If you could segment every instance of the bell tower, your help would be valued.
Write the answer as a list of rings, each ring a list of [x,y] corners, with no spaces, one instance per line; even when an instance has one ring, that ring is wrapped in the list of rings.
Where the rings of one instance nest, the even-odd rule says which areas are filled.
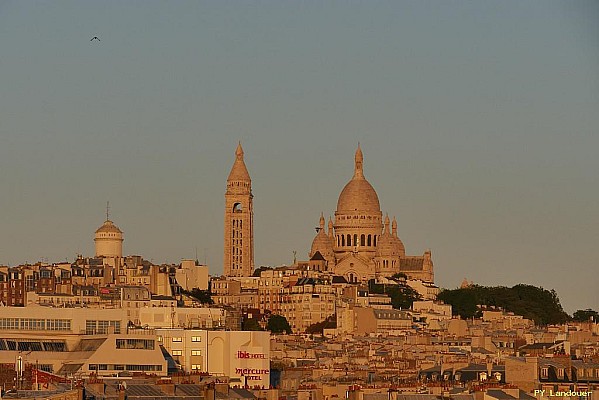
[[[224,232],[224,275],[228,277],[236,277],[251,276],[254,270],[253,221],[253,196],[251,190],[251,180],[244,161],[244,153],[240,142],[236,150],[236,158],[228,178],[225,197]]]

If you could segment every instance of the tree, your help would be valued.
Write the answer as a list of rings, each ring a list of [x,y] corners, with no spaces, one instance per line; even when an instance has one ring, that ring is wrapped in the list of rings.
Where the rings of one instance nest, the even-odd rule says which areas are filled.
[[[591,309],[587,309],[583,310],[578,310],[573,314],[573,318],[575,321],[586,322],[590,320],[597,322],[599,322],[599,314],[598,312]]]
[[[291,335],[292,331],[289,323],[285,317],[281,315],[276,315],[274,314],[269,317],[267,325],[267,329],[273,333],[278,334],[284,332]]]
[[[414,301],[422,300],[422,296],[418,292],[408,285],[394,284],[393,285],[377,284],[374,279],[368,282],[369,288],[369,292],[375,294],[387,294],[391,299],[392,307],[396,309],[407,309],[411,308]]]
[[[480,317],[479,305],[500,307],[505,310],[532,320],[538,325],[560,324],[565,322],[570,318],[563,310],[555,290],[549,290],[525,284],[518,284],[511,288],[502,286],[494,287],[487,287],[475,285],[464,288],[449,290],[444,290],[438,295],[438,299],[452,305],[454,315],[459,315],[464,318]]]
[[[323,333],[324,329],[332,328],[336,328],[336,314],[333,314],[322,321],[311,325],[306,329],[306,333],[313,334],[321,334]]]
[[[254,277],[260,277],[262,271],[273,270],[273,268],[272,267],[262,266],[256,269],[255,269],[252,275]]]
[[[257,319],[253,318],[245,318],[242,323],[242,330],[245,331],[262,331],[264,330],[260,325]]]
[[[211,297],[211,292],[206,290],[201,290],[197,288],[193,288],[191,291],[187,291],[183,290],[182,293],[183,293],[191,297],[192,297],[202,304],[214,304],[214,302],[212,298]]]
[[[477,313],[477,301],[474,290],[469,290],[470,288],[462,288],[451,290],[443,290],[438,294],[437,298],[447,304],[452,305],[452,310],[454,315],[458,315],[465,319],[467,319],[475,317]]]
[[[393,309],[408,309],[412,307],[414,301],[422,300],[422,296],[415,290],[409,286],[394,285],[386,288],[385,292],[391,297],[391,301]]]

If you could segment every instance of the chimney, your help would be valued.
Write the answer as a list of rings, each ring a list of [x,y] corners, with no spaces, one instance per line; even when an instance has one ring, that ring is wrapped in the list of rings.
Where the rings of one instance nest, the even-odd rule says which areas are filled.
[[[175,383],[174,383],[169,379],[162,379],[157,382],[159,390],[163,391],[162,392],[168,396],[175,396],[176,386],[175,388]]]
[[[213,383],[208,383],[210,384],[206,384],[204,388],[204,399],[207,400],[214,400],[216,399],[216,395],[215,384]]]

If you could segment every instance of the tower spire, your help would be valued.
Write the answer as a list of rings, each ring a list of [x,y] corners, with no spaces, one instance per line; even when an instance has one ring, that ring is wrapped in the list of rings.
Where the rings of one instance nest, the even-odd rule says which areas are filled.
[[[109,209],[110,211],[109,201],[107,201],[106,206],[106,221],[109,221]]]
[[[239,160],[243,160],[243,158],[244,154],[243,149],[241,145],[241,141],[239,141],[236,150],[236,158]]]
[[[240,142],[239,142],[235,152],[236,157],[228,178],[228,181],[240,181],[251,182],[250,176],[244,161],[244,152]]]
[[[361,150],[360,144],[358,141],[358,146],[355,155],[355,161],[354,178],[364,178],[363,169],[363,154]]]
[[[384,222],[384,233],[389,233],[390,224],[390,220],[388,216],[388,214],[386,214]]]

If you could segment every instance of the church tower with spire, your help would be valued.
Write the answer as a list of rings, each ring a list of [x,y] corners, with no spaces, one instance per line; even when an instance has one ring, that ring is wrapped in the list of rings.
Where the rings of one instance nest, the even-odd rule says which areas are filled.
[[[253,199],[251,188],[251,180],[244,161],[244,153],[240,142],[236,150],[236,158],[227,180],[227,187],[225,195],[224,238],[224,275],[228,277],[236,277],[251,276],[254,270]]]

